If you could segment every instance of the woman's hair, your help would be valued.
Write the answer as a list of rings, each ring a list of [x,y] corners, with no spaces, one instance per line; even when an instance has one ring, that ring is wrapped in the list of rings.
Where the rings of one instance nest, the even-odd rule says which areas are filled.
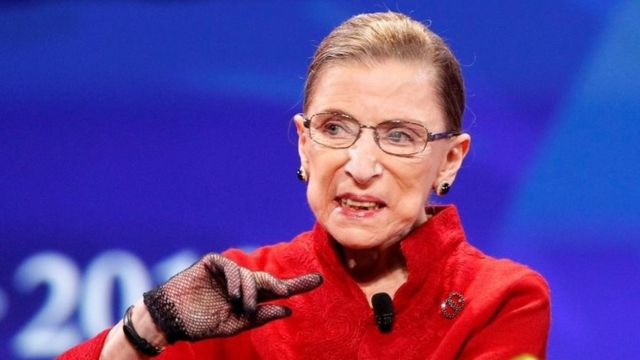
[[[447,117],[449,130],[460,131],[465,100],[463,79],[459,64],[452,52],[440,37],[421,23],[403,14],[392,12],[381,12],[354,16],[333,30],[321,43],[315,53],[307,73],[303,105],[303,110],[307,110],[314,92],[317,80],[323,69],[332,64],[350,62],[372,64],[390,59],[413,62],[420,62],[434,67],[437,75],[436,90],[439,96],[440,104]]]

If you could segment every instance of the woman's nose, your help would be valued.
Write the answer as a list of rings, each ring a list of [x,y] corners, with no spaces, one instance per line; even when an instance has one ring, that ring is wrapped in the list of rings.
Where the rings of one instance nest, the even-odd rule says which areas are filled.
[[[348,155],[348,161],[345,167],[345,171],[353,178],[356,183],[364,185],[369,183],[382,174],[383,167],[378,160],[378,156],[380,156],[380,150],[374,139],[374,134],[369,134],[369,131],[364,131],[359,138],[351,147],[347,149]]]

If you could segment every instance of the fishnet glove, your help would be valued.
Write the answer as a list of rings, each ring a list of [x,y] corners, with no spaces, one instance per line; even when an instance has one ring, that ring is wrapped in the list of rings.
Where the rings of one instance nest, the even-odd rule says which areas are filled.
[[[179,340],[188,340],[193,341],[207,338],[228,336],[266,323],[273,320],[289,316],[292,312],[288,307],[271,304],[257,304],[263,301],[287,297],[314,289],[322,283],[322,275],[315,273],[281,280],[265,272],[254,272],[238,265],[233,261],[218,254],[212,253],[206,255],[190,267],[174,276],[165,283],[144,294],[144,302],[154,322],[164,333],[168,342],[173,343]]]

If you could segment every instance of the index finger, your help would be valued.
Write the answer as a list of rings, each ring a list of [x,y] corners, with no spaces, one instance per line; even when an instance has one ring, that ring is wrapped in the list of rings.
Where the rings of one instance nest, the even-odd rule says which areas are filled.
[[[311,274],[302,275],[294,278],[286,279],[281,280],[285,285],[289,291],[289,296],[307,292],[316,288],[321,285],[323,281],[323,276],[319,273],[309,273]]]

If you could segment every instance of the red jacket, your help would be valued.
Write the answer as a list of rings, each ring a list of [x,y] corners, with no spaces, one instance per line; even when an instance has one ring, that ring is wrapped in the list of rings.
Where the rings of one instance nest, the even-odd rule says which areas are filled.
[[[317,224],[312,231],[298,235],[293,241],[261,248],[250,254],[237,250],[229,250],[223,254],[250,269],[266,271],[280,277],[291,277],[310,272],[321,272],[325,280],[321,288],[281,301],[293,309],[293,316],[227,338],[206,340],[194,343],[179,342],[167,348],[157,359],[421,359],[508,359],[526,352],[544,359],[550,319],[549,291],[544,279],[531,269],[508,260],[488,257],[466,242],[455,206],[439,208],[433,217],[402,240],[401,248],[406,260],[409,279],[397,291],[393,300],[396,315],[391,333],[381,333],[376,326],[372,311],[362,291],[346,272],[325,229]],[[108,330],[65,353],[60,359],[97,359]],[[453,291],[461,294],[465,303],[458,312],[446,300]],[[442,305],[446,312],[456,314],[452,319],[442,315]]]

